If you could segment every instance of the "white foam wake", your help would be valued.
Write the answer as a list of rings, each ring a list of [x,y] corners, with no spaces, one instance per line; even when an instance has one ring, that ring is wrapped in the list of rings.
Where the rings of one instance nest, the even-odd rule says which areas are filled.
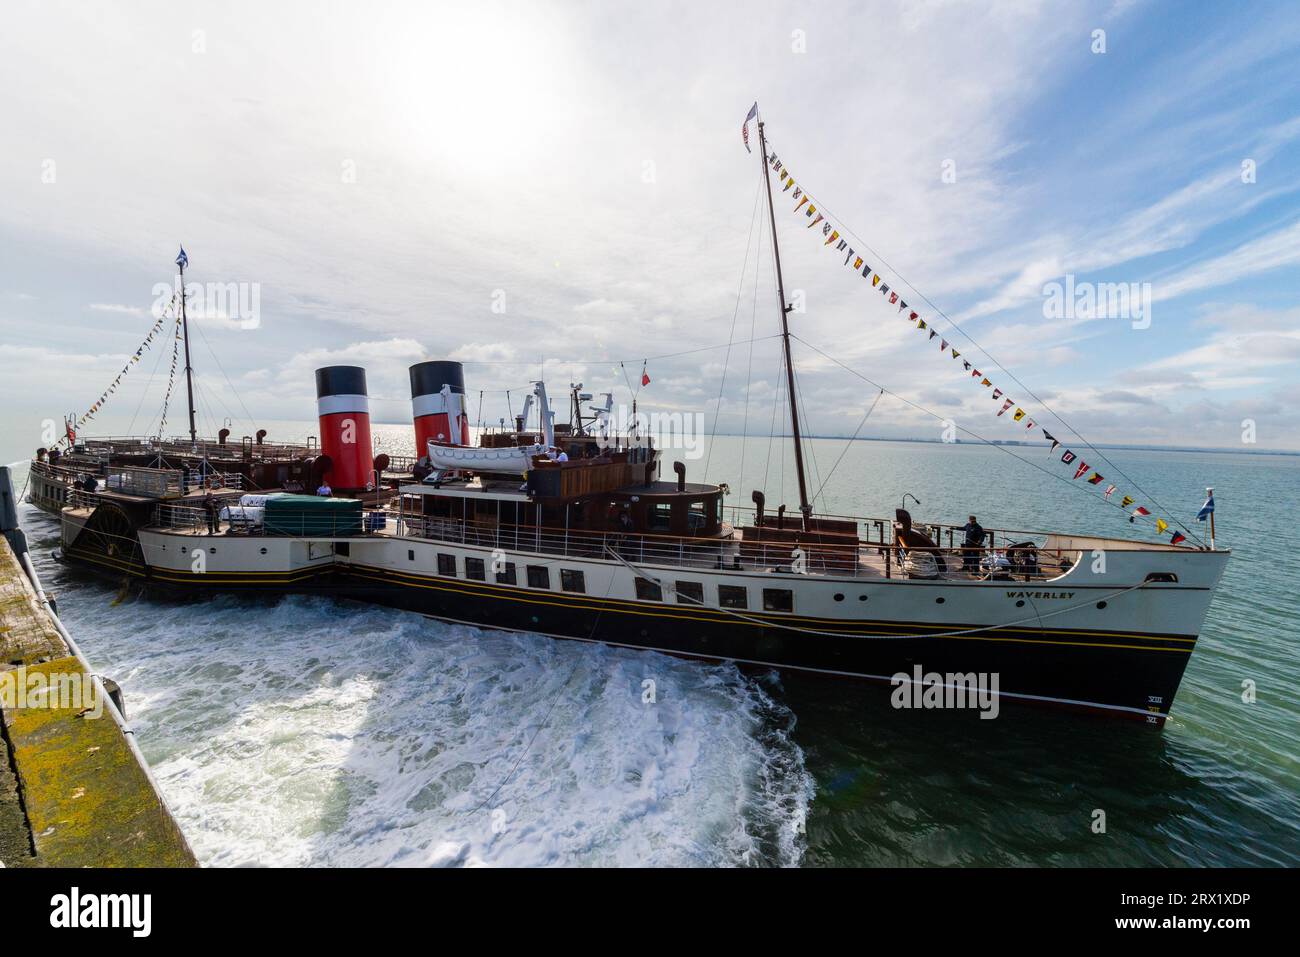
[[[796,864],[803,850],[802,827],[813,788],[800,751],[787,734],[792,716],[756,683],[731,668],[624,650],[453,626],[389,610],[303,597],[263,604],[231,599],[184,605],[137,601],[111,606],[107,589],[82,585],[62,609],[99,667],[122,682],[142,746],[201,861],[216,865],[693,865]],[[654,681],[655,702],[643,702],[646,678]]]

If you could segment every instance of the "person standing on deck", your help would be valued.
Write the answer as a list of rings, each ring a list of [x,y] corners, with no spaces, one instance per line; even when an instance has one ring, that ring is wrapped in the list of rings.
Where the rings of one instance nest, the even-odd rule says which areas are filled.
[[[316,493],[319,496],[324,497],[328,497],[332,496],[332,488],[329,486],[327,481],[323,479],[321,484]]]
[[[963,545],[963,567],[966,572],[978,572],[980,556],[986,533],[979,524],[975,515],[970,515],[968,523],[963,529],[964,534]]]
[[[217,501],[210,490],[204,494],[202,501],[202,507],[206,515],[209,534],[214,535],[218,534],[218,506]]]

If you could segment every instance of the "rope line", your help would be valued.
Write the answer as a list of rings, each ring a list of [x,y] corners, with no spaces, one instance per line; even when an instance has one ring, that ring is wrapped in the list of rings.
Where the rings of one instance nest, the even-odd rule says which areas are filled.
[[[1088,487],[1079,485],[1066,478],[1057,471],[1048,469],[1015,453],[1007,446],[996,443],[958,424],[954,421],[888,389],[815,346],[792,333],[792,337],[825,358],[854,376],[925,414],[944,422],[952,422],[955,428],[977,440],[1014,458],[1063,483],[1068,487],[1086,494],[1095,499],[1088,491]],[[1130,513],[1119,504],[1103,498],[1101,502],[1119,510],[1123,514],[1130,517]]]
[[[912,291],[912,295],[926,304],[934,314],[940,316],[1008,377],[1085,446],[1138,492],[1163,512],[1171,516],[1171,520],[1191,537],[1204,544],[1204,540],[1199,533],[1186,525],[1177,517],[1177,513],[1166,508],[1085,437],[1039,396],[993,356],[967,331],[930,300],[918,289],[895,267],[850,227],[821,200],[814,203],[825,212],[827,218],[837,220],[840,229],[880,262],[894,275],[895,279]],[[805,194],[812,200],[810,192],[800,184]]]
[[[844,447],[824,480],[813,497],[814,503],[821,494],[826,484],[833,475],[847,452],[876,407],[880,399],[885,394],[882,388],[873,401],[852,435],[846,442]]]
[[[716,435],[718,420],[721,408],[737,319],[745,284],[745,275],[748,269],[749,256],[753,241],[754,225],[758,215],[758,205],[761,192],[761,182],[756,189],[750,227],[747,234],[747,243],[743,260],[741,274],[739,278],[722,374],[716,403],[714,420],[710,435]],[[704,472],[704,479],[707,483],[714,443],[710,440]],[[757,276],[757,264],[755,268]]]

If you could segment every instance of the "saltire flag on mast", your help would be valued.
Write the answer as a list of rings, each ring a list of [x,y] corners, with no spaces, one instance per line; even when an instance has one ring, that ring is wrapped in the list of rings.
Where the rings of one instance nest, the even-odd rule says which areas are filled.
[[[748,113],[742,126],[742,130],[743,142],[748,153],[752,151],[749,145],[748,122],[756,118],[757,112],[757,103],[756,101]]]
[[[1197,518],[1198,521],[1205,521],[1208,517],[1214,513],[1215,506],[1214,501],[1213,494],[1211,491],[1206,501],[1198,513]]]
[[[186,268],[188,265],[188,257],[182,245],[174,262],[182,269]]]

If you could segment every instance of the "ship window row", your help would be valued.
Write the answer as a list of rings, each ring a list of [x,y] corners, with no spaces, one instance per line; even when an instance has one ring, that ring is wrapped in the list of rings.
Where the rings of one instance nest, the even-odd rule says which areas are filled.
[[[749,590],[747,586],[729,585],[717,585],[718,606],[727,609],[744,610],[749,608]],[[762,606],[764,611],[793,612],[793,591],[788,589],[762,588]],[[705,605],[703,584],[699,582],[678,580],[674,584],[673,590],[678,604]],[[664,601],[662,584],[638,576],[635,582],[637,599],[645,601]]]
[[[749,587],[740,585],[717,585],[717,605],[724,609],[743,610],[749,609]],[[762,588],[763,611],[793,613],[793,591],[788,589]],[[705,605],[704,587],[702,582],[679,580],[672,584],[677,604]],[[644,601],[664,602],[664,588],[660,583],[638,576],[635,580],[636,599]],[[586,592],[584,571],[562,567],[560,571],[560,587],[563,592],[582,594]],[[525,580],[528,587],[543,590],[551,589],[550,568],[544,565],[525,565]],[[487,568],[483,558],[465,557],[464,562],[465,579],[487,581]],[[440,552],[437,556],[437,574],[443,577],[457,577],[457,556]],[[492,574],[497,584],[517,585],[519,581],[516,563],[508,562]]]
[[[543,565],[526,565],[525,570],[525,580],[529,588],[550,590],[550,569]],[[573,569],[560,569],[560,584],[563,591],[573,593],[586,593],[584,571]],[[467,580],[486,581],[488,569],[483,559],[467,556],[464,560],[464,573]],[[500,568],[493,571],[493,579],[496,583],[514,585],[520,583],[516,563],[507,562]],[[440,552],[436,557],[438,576],[457,578],[457,556]]]

